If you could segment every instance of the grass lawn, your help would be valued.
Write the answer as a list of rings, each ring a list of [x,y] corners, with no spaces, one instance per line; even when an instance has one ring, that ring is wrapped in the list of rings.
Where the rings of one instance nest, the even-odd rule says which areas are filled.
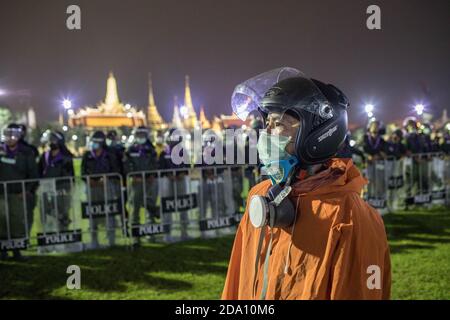
[[[188,242],[172,244],[148,244],[135,251],[129,251],[123,247],[69,254],[54,254],[46,256],[33,255],[28,262],[15,262],[10,260],[0,263],[0,298],[17,299],[191,299],[219,299],[222,289],[233,239],[232,235],[208,240],[193,240]],[[393,275],[392,299],[450,299],[450,209],[436,210],[402,212],[385,216],[385,221],[391,246]],[[66,290],[66,270],[69,265],[77,265],[81,267],[81,290]]]

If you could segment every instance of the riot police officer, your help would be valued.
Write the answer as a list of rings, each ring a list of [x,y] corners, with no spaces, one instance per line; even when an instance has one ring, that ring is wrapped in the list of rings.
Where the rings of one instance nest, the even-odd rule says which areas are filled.
[[[0,239],[28,238],[31,226],[30,221],[33,208],[29,206],[29,200],[37,185],[37,181],[21,183],[6,183],[7,181],[16,180],[35,179],[39,177],[34,155],[30,149],[20,144],[22,133],[20,129],[12,127],[4,129],[2,138],[3,142],[0,146],[0,183],[0,195]],[[19,249],[13,249],[14,258],[21,259],[22,257]],[[6,249],[1,249],[1,257],[6,259],[7,255]]]
[[[8,128],[16,128],[20,130],[20,135],[19,144],[23,147],[30,149],[36,159],[39,157],[39,152],[37,148],[26,140],[27,133],[27,129],[26,125],[22,124],[12,123],[8,125]]]
[[[381,122],[377,120],[369,122],[367,129],[367,133],[364,137],[364,146],[363,148],[367,155],[367,174],[370,182],[368,186],[368,194],[369,198],[383,198],[385,187],[384,177],[385,173],[384,163],[385,155],[386,143],[382,136],[386,132]]]
[[[157,155],[154,147],[149,138],[151,133],[147,127],[139,126],[133,133],[134,139],[133,143],[125,153],[124,167],[126,173],[131,180],[132,204],[133,209],[132,214],[132,224],[136,225],[140,224],[140,209],[144,206],[146,213],[146,222],[154,223],[159,216],[159,212],[156,203],[158,192],[158,183],[155,173],[149,173],[148,171],[157,169]],[[138,246],[140,242],[138,237],[134,241],[134,246]]]
[[[41,182],[41,189],[48,185],[47,190],[42,190],[43,203],[42,204],[44,211],[42,215],[43,219],[42,223],[46,229],[48,227],[52,228],[52,220],[56,220],[56,230],[46,230],[49,231],[66,231],[70,223],[69,214],[69,210],[71,206],[71,187],[73,183],[72,177],[74,176],[73,159],[72,153],[66,148],[64,135],[60,132],[56,131],[47,131],[43,140],[47,140],[47,149],[41,156],[38,165],[40,177],[46,179]]]
[[[18,142],[22,149],[27,149],[31,152],[34,157],[35,162],[37,163],[39,156],[39,152],[37,148],[26,140],[27,132],[27,127],[23,124],[12,123],[8,125],[8,128],[13,129],[18,129],[20,133],[20,137]],[[36,188],[28,194],[27,199],[27,207],[29,208],[28,213],[29,214],[28,218],[29,230],[31,230],[33,225],[34,219],[34,215],[33,213],[36,206],[37,199],[36,192]],[[34,187],[37,188],[37,184],[33,184]]]
[[[428,184],[426,179],[427,175],[427,171],[428,163],[427,156],[422,153],[427,152],[427,145],[423,135],[419,131],[420,127],[417,119],[413,117],[407,117],[404,121],[404,128],[406,132],[406,147],[408,158],[405,165],[405,173],[407,185],[407,193],[410,199],[415,195],[420,194],[428,189]]]
[[[189,168],[191,164],[183,162],[179,164],[175,164],[172,158],[172,151],[176,146],[185,140],[181,141],[182,137],[177,140],[174,134],[176,129],[170,129],[165,136],[166,146],[160,155],[158,165],[161,170],[174,170],[161,173],[160,193],[162,197],[175,197],[175,193],[178,197],[188,193],[190,187]],[[184,210],[179,210],[181,233],[181,239],[187,239],[188,235],[187,230],[189,221],[188,218],[188,211]],[[165,238],[166,241],[172,241],[172,213],[168,212],[169,213],[163,213],[163,222],[169,231]],[[190,158],[190,154],[187,147],[184,147],[181,151],[179,155],[185,158]]]
[[[120,170],[119,163],[114,152],[106,146],[106,135],[101,131],[97,131],[92,134],[89,149],[84,154],[82,160],[82,174],[87,181],[87,192],[89,207],[95,203],[107,203],[114,201],[121,200],[121,187],[120,178],[112,174],[116,173],[120,175]],[[98,228],[101,218],[90,216],[91,246],[94,248],[98,247]],[[106,226],[109,245],[115,245],[115,229],[116,223],[113,215],[107,215],[106,220]],[[89,175],[94,175],[94,177],[89,177]]]
[[[118,135],[116,130],[111,130],[107,132],[106,137],[106,144],[111,151],[115,153],[116,158],[118,161],[120,167],[121,173],[124,173],[123,162],[124,157],[125,149],[124,145],[118,140]]]
[[[403,188],[404,184],[403,173],[403,167],[404,157],[406,154],[406,148],[402,141],[403,141],[403,132],[401,129],[397,129],[390,134],[389,139],[386,143],[385,147],[385,151],[387,158],[385,162],[385,166],[387,181],[387,193],[388,207],[393,211],[400,209],[402,205],[401,199],[404,199],[404,192]]]

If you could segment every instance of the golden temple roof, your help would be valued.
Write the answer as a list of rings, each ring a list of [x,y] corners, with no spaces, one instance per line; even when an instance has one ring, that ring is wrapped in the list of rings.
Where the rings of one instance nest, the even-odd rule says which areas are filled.
[[[155,103],[152,84],[151,74],[150,72],[149,77],[148,107],[147,110],[147,121],[149,125],[152,129],[159,130],[165,129],[167,126],[158,111]]]
[[[187,109],[186,118],[185,116],[184,123],[184,127],[187,129],[191,129],[195,128],[198,124],[197,115],[196,113],[192,102],[191,93],[189,81],[189,77],[187,74],[185,77],[185,90],[184,105]]]
[[[102,127],[112,127],[127,126],[132,127],[144,125],[146,124],[146,119],[144,113],[129,105],[123,105],[120,101],[118,93],[116,80],[112,72],[110,72],[107,81],[105,100],[95,107],[91,107],[87,106],[69,116],[69,126],[84,126],[89,128]]]

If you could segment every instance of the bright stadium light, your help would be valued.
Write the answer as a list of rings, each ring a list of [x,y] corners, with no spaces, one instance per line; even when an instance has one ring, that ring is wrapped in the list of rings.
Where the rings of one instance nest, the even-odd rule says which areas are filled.
[[[419,116],[423,114],[424,110],[424,108],[425,108],[423,104],[416,104],[414,108],[417,114],[418,116],[419,114]]]
[[[372,112],[368,112],[367,115],[369,118],[373,117],[373,113]]]
[[[72,105],[72,102],[68,99],[64,99],[62,104],[64,108],[64,109],[68,110],[66,109],[71,109]]]
[[[373,114],[374,106],[371,104],[366,104],[365,107],[365,111],[367,114],[371,113],[369,114]],[[371,117],[370,115],[369,117]]]

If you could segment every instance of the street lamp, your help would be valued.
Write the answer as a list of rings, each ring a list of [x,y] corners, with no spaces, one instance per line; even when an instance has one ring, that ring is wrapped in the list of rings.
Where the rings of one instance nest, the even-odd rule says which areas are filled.
[[[371,114],[373,115],[374,106],[371,104],[366,104],[365,107],[365,111],[368,115]],[[370,115],[369,117],[371,117]]]
[[[62,104],[64,108],[64,109],[69,110],[67,109],[71,109],[72,106],[72,102],[68,99],[64,99]]]
[[[424,110],[424,108],[425,108],[423,104],[416,104],[414,108],[417,114],[417,115],[421,116],[423,114]]]

